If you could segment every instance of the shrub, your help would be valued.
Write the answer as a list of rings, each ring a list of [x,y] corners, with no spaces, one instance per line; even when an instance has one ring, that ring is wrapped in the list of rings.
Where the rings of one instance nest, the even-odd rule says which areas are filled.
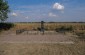
[[[72,31],[73,30],[72,26],[67,27],[65,26],[61,26],[60,28],[56,28],[55,31],[57,32],[61,32],[61,31],[65,32]]]
[[[75,32],[79,39],[85,39],[85,31],[78,31],[76,32]]]
[[[12,23],[0,23],[0,30],[8,30],[14,26],[14,24]]]

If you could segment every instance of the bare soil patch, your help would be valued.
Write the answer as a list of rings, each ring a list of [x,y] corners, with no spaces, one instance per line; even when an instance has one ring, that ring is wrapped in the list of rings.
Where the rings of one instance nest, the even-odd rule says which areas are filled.
[[[56,35],[50,34],[49,35],[47,34],[43,35],[39,34],[33,34],[35,35],[31,34],[32,35],[24,33],[17,35],[16,34],[14,31],[7,31],[3,32],[0,36],[0,42],[21,42],[19,43],[24,42],[33,42],[31,43],[36,42],[41,43],[42,42],[43,43],[48,42],[49,44],[49,42],[53,43],[54,41],[54,43],[61,42],[71,42],[72,41],[72,37],[68,36],[67,36],[63,34],[56,33]]]

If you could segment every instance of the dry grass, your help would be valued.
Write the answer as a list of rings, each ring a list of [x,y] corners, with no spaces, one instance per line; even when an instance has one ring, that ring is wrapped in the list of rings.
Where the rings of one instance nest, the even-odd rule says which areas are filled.
[[[70,44],[56,44],[48,43],[50,44],[42,43],[43,44],[38,43],[34,43],[30,44],[25,43],[19,44],[20,43],[15,44],[17,43],[12,44],[14,43],[10,43],[6,44],[8,43],[2,43],[4,44],[0,44],[0,55],[85,55],[85,44],[84,43]]]
[[[67,28],[71,26],[72,26],[73,30],[85,30],[85,23],[45,23],[45,28],[49,30],[56,30],[54,29],[59,28],[63,26]],[[15,31],[17,29],[27,28],[26,29],[30,30],[34,28],[37,29],[39,26],[40,28],[40,23],[15,23],[15,28],[14,26]]]
[[[85,55],[85,41],[83,42],[79,40],[75,40],[78,41],[74,44],[58,44],[48,43],[50,44],[46,43],[0,43],[0,55]],[[66,28],[70,26],[72,26],[73,30],[72,32],[74,32],[74,34],[78,32],[78,33],[83,32],[85,35],[85,24],[83,23],[47,23],[45,24],[45,28],[47,28],[49,30],[55,30],[57,28],[61,28],[59,27],[65,26]],[[26,28],[28,30],[32,30],[33,28],[36,29],[39,27],[40,27],[40,23],[15,23],[14,29],[13,27],[12,30],[14,30]]]
[[[60,31],[61,32],[63,30],[64,32],[69,32],[75,35],[78,35],[79,36],[82,37],[83,35],[84,39],[85,39],[85,23],[45,23],[45,25],[44,25],[46,30],[53,30],[58,32]],[[28,30],[33,30],[34,29],[37,30],[40,27],[40,23],[15,23],[15,27],[13,28],[13,30],[17,30],[17,29],[23,29],[23,28]],[[81,33],[83,33],[82,35]],[[80,35],[79,35],[80,34]]]

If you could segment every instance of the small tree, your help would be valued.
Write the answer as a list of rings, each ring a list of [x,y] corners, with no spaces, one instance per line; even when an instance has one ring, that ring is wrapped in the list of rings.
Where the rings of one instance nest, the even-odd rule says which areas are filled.
[[[8,17],[8,13],[10,12],[9,7],[9,6],[6,0],[0,0],[0,19],[1,21],[5,21]]]

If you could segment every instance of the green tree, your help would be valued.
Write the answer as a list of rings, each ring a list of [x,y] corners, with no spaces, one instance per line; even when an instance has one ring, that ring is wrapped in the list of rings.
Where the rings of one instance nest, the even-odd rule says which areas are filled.
[[[8,13],[10,12],[8,2],[5,0],[0,0],[0,19],[1,21],[5,21],[8,17]]]

